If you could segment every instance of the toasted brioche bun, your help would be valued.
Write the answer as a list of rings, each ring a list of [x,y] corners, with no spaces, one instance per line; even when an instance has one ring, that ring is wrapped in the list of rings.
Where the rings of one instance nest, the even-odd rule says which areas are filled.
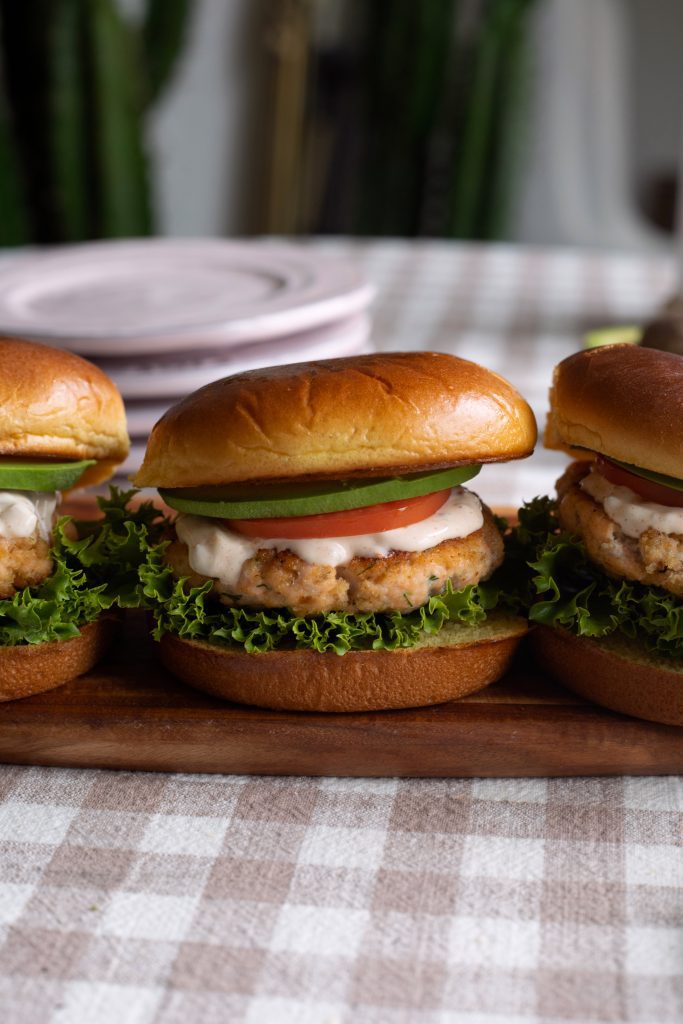
[[[513,387],[498,375],[472,362],[441,353],[415,352],[369,355],[289,365],[246,372],[211,383],[171,408],[153,428],[142,467],[135,478],[135,485],[175,488],[253,481],[392,474],[478,462],[502,461],[530,455],[536,441],[536,424],[530,407]]]
[[[98,620],[83,627],[79,635],[69,640],[48,642],[40,644],[0,648],[0,701],[7,701],[26,697],[53,689],[84,673],[94,666],[105,654],[119,626],[119,616],[104,613]]]
[[[545,439],[546,447],[564,449],[578,446],[639,467],[678,478],[683,477],[683,359],[678,355],[627,344],[619,344],[583,351],[565,359],[555,368],[550,397],[551,407]]]
[[[676,667],[675,663],[652,655],[628,639],[611,637],[598,640],[578,637],[563,629],[540,626],[533,631],[532,642],[538,661],[567,687],[583,697],[615,711],[652,721],[683,727],[683,665]]]
[[[60,458],[70,460],[96,459],[99,465],[89,468],[78,485],[96,483],[108,478],[128,453],[129,446],[123,402],[113,382],[98,368],[75,354],[37,343],[10,338],[0,338],[0,456]]]
[[[191,686],[226,700],[280,710],[332,712],[352,712],[425,706],[457,699],[481,689],[500,678],[508,668],[519,642],[528,629],[528,623],[519,617],[493,613],[481,627],[445,626],[436,636],[427,637],[418,647],[388,651],[353,651],[343,655],[302,650],[280,651],[255,654],[183,639],[165,633],[160,646],[161,658],[167,669]]]

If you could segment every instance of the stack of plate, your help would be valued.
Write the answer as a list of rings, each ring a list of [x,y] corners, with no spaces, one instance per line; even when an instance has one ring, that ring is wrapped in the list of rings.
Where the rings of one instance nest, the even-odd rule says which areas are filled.
[[[74,246],[20,258],[0,273],[0,333],[38,340],[79,353],[102,367],[116,382],[126,402],[133,445],[129,460],[122,469],[126,474],[138,468],[150,428],[171,404],[195,389],[227,375],[262,366],[356,354],[370,350],[368,307],[374,292],[351,265],[323,259],[315,251],[275,243],[153,239]]]

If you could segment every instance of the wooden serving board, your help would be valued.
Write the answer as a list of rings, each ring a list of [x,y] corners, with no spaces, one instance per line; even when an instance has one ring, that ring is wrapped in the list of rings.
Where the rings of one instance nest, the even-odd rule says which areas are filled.
[[[503,681],[463,701],[424,709],[344,715],[274,712],[228,704],[196,692],[173,679],[157,662],[155,646],[148,638],[143,615],[131,615],[113,654],[87,675],[50,693],[0,705],[0,761],[5,763],[166,771],[349,776],[474,777],[669,774],[683,772],[683,730],[618,715],[583,702],[543,677],[523,656]]]

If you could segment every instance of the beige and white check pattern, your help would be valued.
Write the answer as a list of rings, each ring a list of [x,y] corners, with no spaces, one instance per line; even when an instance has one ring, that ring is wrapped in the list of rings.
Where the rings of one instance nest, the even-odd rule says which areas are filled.
[[[680,1021],[683,1014],[683,859],[682,855],[683,783],[678,779],[420,781],[267,779],[8,768],[3,773],[0,818],[0,1018],[4,1024],[123,1024],[243,1022],[258,1024],[526,1024],[543,1021],[657,1023]]]
[[[148,774],[0,767],[0,1024],[435,1024],[667,1023],[683,1021],[683,780],[676,778],[427,781],[290,779]],[[437,347],[481,360],[512,379],[542,414],[550,369],[591,325],[646,318],[667,297],[673,278],[667,261],[401,242],[362,246],[330,241],[323,251],[355,254],[379,288],[375,336],[380,348]],[[560,464],[544,454],[532,463],[483,471],[476,488],[490,500],[505,505],[549,488]]]

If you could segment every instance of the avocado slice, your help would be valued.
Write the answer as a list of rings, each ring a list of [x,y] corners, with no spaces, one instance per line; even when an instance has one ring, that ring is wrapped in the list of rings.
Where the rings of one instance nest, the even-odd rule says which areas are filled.
[[[470,465],[414,474],[398,477],[372,478],[359,478],[340,481],[321,481],[282,483],[274,485],[232,485],[184,489],[160,489],[160,496],[169,506],[178,511],[196,515],[220,518],[272,518],[311,515],[365,507],[375,504],[420,496],[459,485],[475,477],[481,469],[481,465]]]
[[[652,471],[646,470],[634,465],[619,461],[609,456],[609,461],[622,468],[642,478],[678,491],[683,491],[683,480],[672,477]]]
[[[67,489],[73,487],[86,470],[95,464],[97,460],[86,460],[66,462],[44,462],[7,458],[0,458],[0,489],[48,492]]]
[[[642,328],[635,325],[616,325],[614,326],[606,327],[586,333],[583,338],[584,348],[590,349],[620,343],[639,344],[643,333]]]

